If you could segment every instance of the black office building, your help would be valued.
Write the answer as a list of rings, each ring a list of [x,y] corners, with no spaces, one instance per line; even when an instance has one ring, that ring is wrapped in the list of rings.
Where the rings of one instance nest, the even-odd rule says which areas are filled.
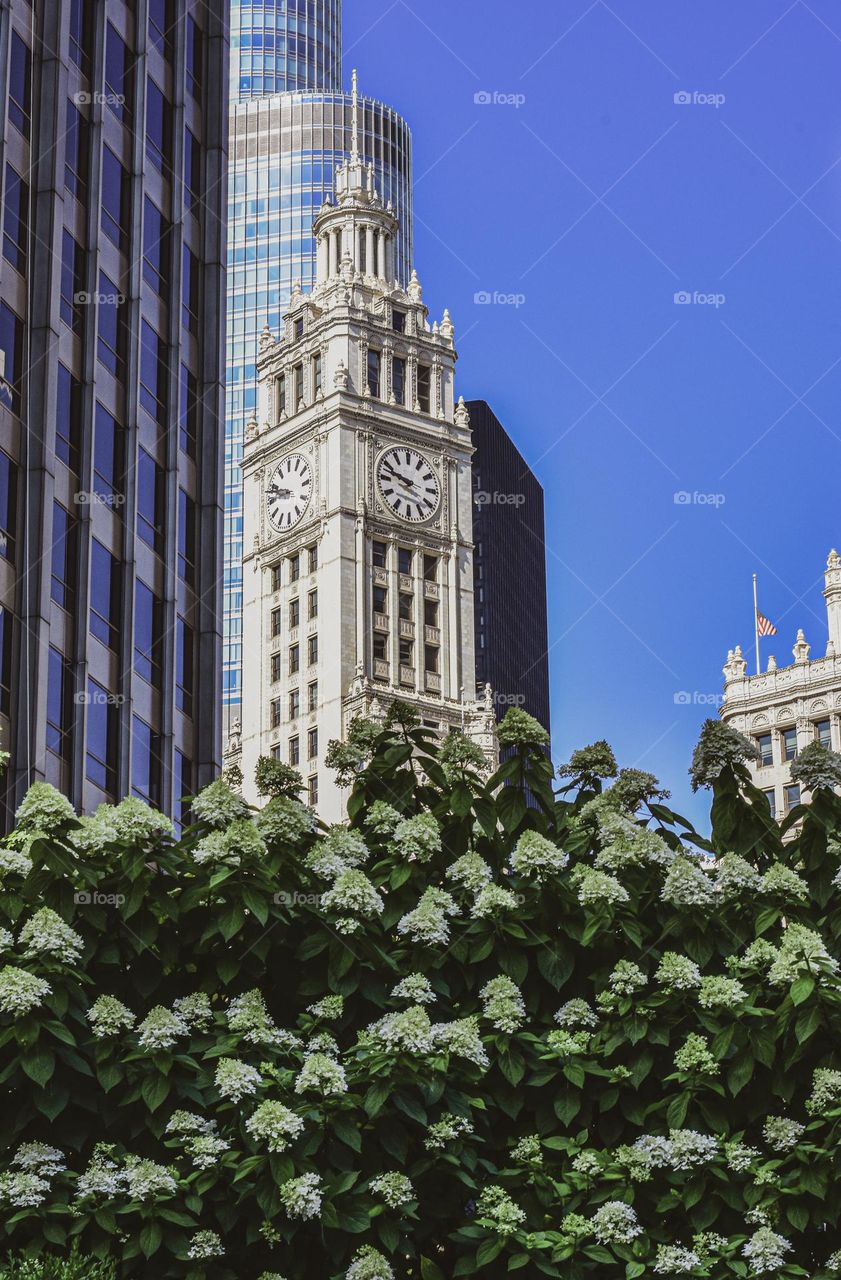
[[[510,706],[520,706],[548,729],[550,721],[543,489],[507,433],[485,400],[468,401],[475,453],[473,461],[474,510],[474,587],[476,670],[479,691],[488,683],[493,691],[499,720]]]

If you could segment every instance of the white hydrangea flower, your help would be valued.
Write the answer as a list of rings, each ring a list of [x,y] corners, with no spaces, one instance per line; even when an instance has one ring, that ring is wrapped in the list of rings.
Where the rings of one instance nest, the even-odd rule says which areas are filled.
[[[455,881],[469,891],[478,894],[486,885],[490,884],[493,878],[492,870],[485,860],[474,850],[461,856],[446,869],[445,875],[447,879]]]
[[[315,1092],[325,1097],[338,1095],[347,1092],[346,1074],[341,1064],[325,1054],[316,1052],[307,1056],[295,1081],[294,1090],[298,1095],[308,1091]]]
[[[334,1020],[342,1017],[344,1009],[344,998],[340,995],[331,994],[323,997],[318,1001],[307,1006],[307,1011],[315,1017],[330,1020]]]
[[[370,856],[368,848],[362,836],[357,832],[337,824],[330,828],[327,834],[312,847],[305,859],[305,866],[320,878],[334,880],[345,871],[364,865]]]
[[[648,980],[646,975],[639,966],[629,961],[621,960],[615,966],[608,979],[609,988],[615,993],[622,996],[630,996],[645,986]]]
[[[481,1039],[477,1017],[470,1016],[448,1023],[436,1023],[432,1029],[433,1037],[436,1045],[445,1049],[449,1054],[467,1059],[483,1069],[489,1067],[489,1059]]]
[[[602,1167],[601,1161],[597,1151],[587,1150],[580,1153],[573,1159],[572,1164],[573,1172],[588,1179],[596,1178],[601,1173]]]
[[[674,1059],[676,1070],[686,1074],[715,1075],[720,1074],[720,1066],[710,1051],[708,1041],[703,1037],[695,1033],[689,1033],[683,1045],[677,1052]]]
[[[771,984],[777,986],[789,986],[801,976],[811,976],[818,982],[829,976],[834,978],[838,970],[838,961],[828,952],[820,934],[802,925],[792,923],[784,931],[779,950],[769,970],[768,979]]]
[[[494,884],[490,884],[480,889],[470,910],[470,916],[475,919],[497,918],[506,912],[514,910],[520,905],[519,900],[513,892],[501,886]]]
[[[311,1036],[307,1042],[306,1049],[306,1054],[323,1053],[331,1057],[338,1059],[340,1052],[340,1048],[335,1038],[326,1031],[322,1031]]]
[[[833,1275],[841,1272],[841,1250],[832,1254],[827,1260],[826,1267]]]
[[[172,1115],[164,1132],[174,1134],[183,1140],[185,1154],[190,1157],[195,1167],[201,1169],[213,1167],[224,1152],[230,1149],[230,1144],[218,1135],[216,1122],[182,1110],[177,1110]]]
[[[472,1123],[466,1119],[446,1112],[438,1121],[429,1125],[427,1129],[427,1136],[423,1145],[429,1150],[436,1150],[443,1149],[449,1141],[473,1134],[474,1130]]]
[[[85,1172],[78,1177],[76,1187],[76,1199],[80,1200],[89,1197],[113,1200],[125,1190],[127,1178],[124,1172],[113,1157],[111,1148],[104,1144],[97,1144],[93,1152]]]
[[[225,828],[235,821],[247,817],[250,809],[243,798],[232,790],[221,778],[203,788],[192,802],[192,808],[195,818],[217,828]]]
[[[428,1014],[422,1006],[414,1005],[403,1011],[388,1013],[367,1027],[364,1035],[380,1048],[390,1053],[405,1053],[422,1055],[430,1053],[434,1049],[433,1031]]]
[[[131,1155],[125,1157],[124,1168],[125,1187],[129,1198],[133,1200],[146,1201],[175,1194],[177,1190],[177,1183],[170,1170],[154,1161]]]
[[[376,800],[367,811],[364,818],[364,825],[376,834],[385,835],[391,835],[401,821],[401,815],[398,810],[384,801]]]
[[[736,899],[756,894],[760,890],[762,883],[762,876],[746,859],[734,853],[728,853],[721,858],[716,867],[715,889],[725,899]]]
[[[698,997],[698,1001],[702,1008],[708,1009],[719,1008],[734,1009],[745,1003],[748,998],[748,993],[745,987],[736,979],[720,976],[707,976],[702,979]]]
[[[16,812],[16,827],[31,830],[48,835],[55,833],[70,824],[75,824],[77,819],[75,810],[69,800],[50,784],[43,782],[36,782],[28,789]]]
[[[36,1174],[24,1172],[17,1173],[5,1172],[0,1174],[0,1203],[6,1203],[15,1208],[37,1207],[43,1204],[50,1189],[49,1182]]]
[[[187,1253],[187,1257],[192,1260],[204,1260],[224,1256],[225,1252],[220,1237],[215,1231],[203,1230],[193,1234]]]
[[[670,1152],[669,1166],[676,1170],[686,1170],[703,1165],[714,1159],[718,1152],[718,1144],[715,1138],[690,1129],[676,1129],[669,1132]]]
[[[302,838],[316,830],[317,820],[313,810],[303,804],[299,800],[286,796],[278,796],[271,799],[264,809],[256,815],[255,820],[258,831],[267,843],[283,843],[296,845]]]
[[[101,995],[87,1011],[86,1016],[91,1026],[94,1038],[101,1039],[118,1035],[124,1031],[130,1031],[136,1023],[136,1016],[119,999],[108,995]]]
[[[572,883],[576,886],[578,901],[584,906],[605,903],[615,905],[629,901],[629,893],[615,877],[593,867],[579,864],[571,875]]]
[[[540,883],[548,877],[558,875],[568,864],[569,856],[548,839],[533,831],[526,831],[519,839],[510,859],[510,864],[513,872]]]
[[[484,1189],[479,1198],[476,1209],[477,1217],[486,1220],[494,1231],[504,1237],[514,1234],[526,1222],[526,1214],[501,1187],[491,1186]]]
[[[278,1188],[281,1201],[289,1217],[301,1220],[308,1220],[320,1214],[323,1196],[320,1177],[312,1172],[283,1182]]]
[[[525,1005],[521,992],[514,982],[506,976],[502,975],[488,982],[479,993],[483,1004],[483,1014],[497,1030],[510,1034],[518,1030],[525,1020],[526,1012]]]
[[[254,988],[230,1000],[225,1011],[225,1015],[229,1030],[235,1034],[240,1035],[250,1044],[276,1044],[278,1037],[278,1029],[269,1015],[263,995],[258,989]]]
[[[607,841],[594,859],[594,864],[597,869],[615,872],[630,866],[652,864],[665,867],[677,856],[659,834],[638,825],[620,814],[607,812],[599,818],[599,835]]]
[[[741,1173],[749,1172],[754,1161],[760,1159],[760,1152],[756,1149],[738,1141],[734,1141],[725,1144],[724,1153],[728,1169],[734,1172]]]
[[[28,1173],[33,1173],[42,1178],[48,1179],[67,1169],[64,1152],[41,1142],[31,1142],[20,1145],[11,1161],[11,1165]]]
[[[268,1100],[261,1104],[245,1124],[246,1131],[255,1139],[265,1144],[270,1152],[281,1152],[287,1149],[290,1144],[304,1130],[304,1123],[302,1119],[278,1101]]]
[[[788,903],[808,901],[809,895],[809,886],[795,871],[778,862],[772,865],[762,878],[762,891],[769,896],[776,898]]]
[[[149,1012],[138,1028],[139,1043],[142,1049],[152,1051],[165,1050],[173,1047],[179,1036],[189,1035],[189,1030],[183,1018],[166,1007],[158,1005]]]
[[[605,1244],[630,1244],[643,1230],[639,1224],[634,1209],[623,1201],[606,1201],[590,1219],[594,1234],[599,1242]]]
[[[658,1245],[657,1254],[653,1269],[656,1274],[669,1275],[684,1275],[693,1269],[701,1266],[701,1259],[695,1251],[681,1246],[670,1246]]]
[[[742,1248],[742,1256],[747,1259],[752,1273],[756,1275],[777,1271],[785,1265],[785,1253],[792,1251],[793,1245],[786,1239],[763,1225]]]
[[[24,956],[28,958],[45,957],[57,959],[67,964],[75,964],[80,957],[84,946],[83,938],[73,929],[52,909],[45,907],[38,910],[26,923],[21,930],[18,941],[20,945],[25,947]]]
[[[689,990],[701,987],[702,983],[702,978],[699,966],[689,958],[675,952],[665,952],[662,957],[655,973],[655,980],[665,987],[669,991]]]
[[[402,979],[392,990],[391,995],[393,999],[405,1000],[418,1004],[435,1003],[436,997],[428,978],[423,974],[415,972]]]
[[[763,1129],[763,1135],[766,1142],[773,1150],[780,1152],[789,1151],[797,1146],[802,1135],[805,1131],[804,1125],[790,1118],[774,1116],[766,1119]]]
[[[335,910],[341,912],[353,912],[362,917],[369,918],[382,914],[384,910],[384,899],[362,870],[351,868],[339,873],[332,887],[321,896],[321,907],[325,910]]]
[[[589,1051],[592,1037],[589,1033],[583,1030],[572,1033],[566,1030],[551,1030],[546,1037],[547,1048],[551,1051],[564,1057],[581,1055]]]
[[[573,998],[565,1003],[554,1015],[555,1021],[562,1027],[570,1029],[595,1029],[599,1024],[598,1016],[589,1004],[581,998]]]
[[[384,1256],[371,1246],[365,1245],[358,1250],[345,1275],[345,1280],[394,1280],[394,1271]]]
[[[441,838],[439,826],[433,814],[425,812],[400,821],[393,834],[393,843],[403,858],[420,862],[428,862],[442,850]]]
[[[678,856],[669,866],[660,896],[662,900],[680,908],[685,907],[700,907],[712,905],[716,899],[715,883],[709,873],[685,856]]]
[[[209,997],[206,993],[197,992],[187,996],[175,999],[173,1003],[173,1010],[190,1028],[199,1031],[207,1030],[213,1022],[213,1014]]]
[[[104,804],[99,805],[92,816],[92,821],[100,823],[103,828],[108,830],[110,838],[135,844],[158,841],[163,837],[174,837],[174,828],[170,819],[164,814],[152,808],[139,798],[128,796],[115,806]]]
[[[402,935],[406,934],[416,943],[445,945],[449,940],[450,932],[447,916],[458,916],[458,906],[450,894],[440,888],[429,887],[424,892],[416,908],[402,917],[397,924],[397,932]]]
[[[371,1180],[369,1186],[372,1193],[380,1199],[389,1207],[395,1209],[400,1208],[416,1199],[415,1191],[409,1178],[399,1172],[390,1172],[379,1175]]]
[[[258,829],[250,818],[242,818],[233,822],[224,830],[215,830],[202,838],[195,847],[192,854],[194,861],[200,865],[208,864],[212,866],[239,867],[245,857],[261,859],[267,855],[267,847]]]
[[[224,1057],[219,1060],[215,1073],[215,1084],[221,1096],[236,1103],[246,1096],[254,1094],[263,1080],[259,1071],[247,1064],[236,1059]]]
[[[52,994],[52,988],[48,982],[27,971],[11,965],[5,965],[0,972],[0,1011],[14,1015],[26,1014],[41,1006],[46,998]]]
[[[825,1115],[841,1108],[841,1071],[824,1068],[817,1068],[813,1076],[812,1093],[806,1103],[806,1109],[811,1114]]]
[[[511,1158],[518,1163],[538,1167],[543,1164],[543,1157],[540,1136],[535,1134],[522,1137],[513,1146],[511,1152]]]
[[[6,878],[13,875],[18,875],[24,878],[28,875],[32,868],[31,859],[21,851],[5,847],[0,847],[0,883],[3,883]]]

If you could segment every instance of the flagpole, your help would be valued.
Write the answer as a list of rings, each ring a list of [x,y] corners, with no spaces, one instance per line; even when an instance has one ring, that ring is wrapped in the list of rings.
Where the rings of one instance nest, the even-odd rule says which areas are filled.
[[[757,675],[761,674],[760,653],[760,646],[758,612],[757,576],[754,572],[753,578],[754,615],[755,637],[756,665]]]

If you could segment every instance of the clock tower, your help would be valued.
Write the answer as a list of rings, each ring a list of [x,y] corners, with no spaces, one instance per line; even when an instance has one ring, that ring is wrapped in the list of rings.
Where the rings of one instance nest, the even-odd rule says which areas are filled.
[[[229,759],[240,755],[248,795],[258,757],[271,754],[299,769],[308,784],[310,801],[329,822],[344,818],[344,797],[323,762],[329,740],[343,737],[356,716],[379,717],[398,697],[413,706],[424,723],[440,731],[462,727],[482,744],[492,766],[497,760],[491,699],[476,704],[473,610],[472,445],[468,411],[454,398],[455,332],[448,313],[431,326],[416,272],[405,290],[395,281],[394,252],[398,221],[375,188],[372,171],[359,158],[355,129],[351,159],[337,169],[335,201],[324,203],[314,224],[317,253],[317,281],[311,295],[294,289],[279,340],[264,329],[258,350],[259,414],[247,427],[242,463],[244,502],[243,616],[243,695],[241,737],[230,744]]]

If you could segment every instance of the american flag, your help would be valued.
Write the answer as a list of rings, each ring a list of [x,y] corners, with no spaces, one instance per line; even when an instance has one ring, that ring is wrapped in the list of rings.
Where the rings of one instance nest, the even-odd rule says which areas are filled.
[[[757,610],[756,616],[757,634],[761,637],[777,635],[777,629],[771,621],[765,617],[762,613]]]

